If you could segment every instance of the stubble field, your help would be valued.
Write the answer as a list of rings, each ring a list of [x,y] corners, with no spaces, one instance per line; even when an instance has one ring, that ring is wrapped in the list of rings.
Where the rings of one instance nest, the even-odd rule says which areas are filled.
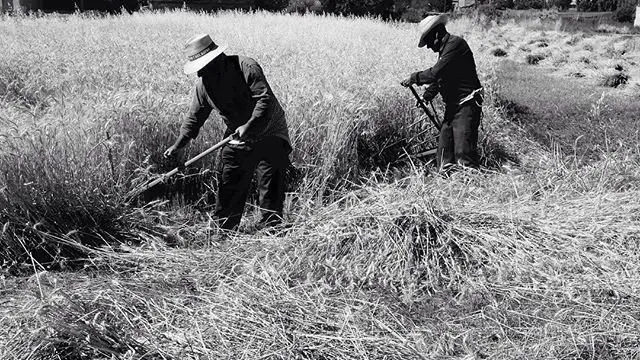
[[[421,149],[415,134],[428,127],[400,79],[435,62],[435,55],[416,48],[415,26],[366,19],[228,12],[215,15],[169,12],[107,17],[60,16],[3,18],[0,22],[0,226],[0,359],[481,359],[628,359],[640,357],[639,190],[640,39],[635,35],[604,32],[567,34],[536,20],[492,24],[479,18],[454,19],[448,29],[466,38],[476,55],[480,78],[487,91],[481,139],[484,170],[459,172],[447,179],[433,173],[430,165],[410,156]],[[172,142],[186,110],[194,78],[181,74],[183,42],[195,33],[207,32],[233,52],[257,59],[286,111],[295,150],[291,156],[303,175],[289,190],[286,233],[239,235],[220,245],[211,240],[217,231],[206,210],[212,196],[214,156],[164,187],[160,200],[125,203],[125,194],[141,182],[176,165],[162,160],[160,154]],[[183,157],[191,157],[220,139],[223,128],[213,116]]]

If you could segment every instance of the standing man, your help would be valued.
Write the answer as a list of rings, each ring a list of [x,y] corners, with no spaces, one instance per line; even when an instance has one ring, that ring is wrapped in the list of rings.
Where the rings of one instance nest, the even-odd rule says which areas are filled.
[[[253,174],[257,172],[259,199],[262,215],[259,226],[274,226],[282,222],[285,185],[284,181],[285,169],[289,162],[288,154],[292,151],[284,111],[271,89],[259,64],[250,57],[225,55],[223,47],[216,45],[207,33],[193,37],[188,41],[185,48],[188,61],[184,66],[184,74],[197,73],[198,77],[195,86],[195,91],[188,115],[182,124],[179,136],[173,145],[165,151],[164,156],[168,158],[197,136],[201,127],[215,108],[226,126],[225,137],[233,135],[233,139],[221,151],[222,170],[215,211],[220,227],[226,230],[237,230],[240,223]]]
[[[439,54],[438,60],[434,66],[424,71],[412,73],[409,78],[402,81],[401,85],[407,87],[413,84],[421,85],[429,84],[423,96],[426,101],[431,101],[439,91],[445,104],[445,116],[441,127],[437,155],[438,169],[445,170],[455,164],[477,168],[479,161],[477,149],[478,129],[480,122],[483,91],[477,75],[473,54],[466,41],[460,37],[448,33],[445,27],[447,20],[446,14],[429,16],[422,21],[419,26],[421,34],[418,47],[426,47]]]

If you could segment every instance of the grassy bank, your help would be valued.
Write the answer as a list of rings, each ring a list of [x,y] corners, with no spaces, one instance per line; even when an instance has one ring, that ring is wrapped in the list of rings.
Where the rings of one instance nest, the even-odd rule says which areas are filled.
[[[100,18],[81,17],[3,18],[0,24],[0,80],[0,218],[2,222],[0,296],[0,357],[12,359],[240,359],[611,358],[634,358],[639,356],[637,250],[640,173],[636,131],[621,131],[622,123],[636,128],[638,40],[621,35],[565,34],[526,23],[487,27],[469,19],[457,19],[449,29],[466,37],[476,56],[480,77],[487,90],[481,141],[484,161],[492,167],[441,178],[417,160],[403,156],[418,148],[410,138],[423,127],[410,94],[398,84],[403,77],[436,61],[434,55],[415,48],[415,25],[335,17],[227,13],[204,15],[176,12]],[[304,173],[298,188],[287,197],[288,233],[240,235],[221,245],[210,241],[217,228],[207,215],[198,211],[214,184],[210,158],[164,188],[169,202],[126,204],[122,196],[137,184],[176,165],[163,160],[159,154],[171,143],[188,104],[193,78],[181,74],[183,41],[198,32],[209,32],[233,52],[257,58],[286,110],[295,150],[292,157]],[[184,155],[189,158],[219,140],[223,129],[214,117]],[[630,81],[615,88],[602,85],[610,71],[628,73]],[[546,56],[532,65],[526,55],[540,51]],[[587,51],[588,64],[578,52]]]

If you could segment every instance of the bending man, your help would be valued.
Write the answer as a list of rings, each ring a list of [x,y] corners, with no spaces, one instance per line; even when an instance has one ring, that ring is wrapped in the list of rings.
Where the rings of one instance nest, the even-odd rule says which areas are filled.
[[[284,197],[284,176],[291,148],[285,114],[267,81],[259,64],[252,58],[241,56],[226,56],[223,48],[216,45],[208,34],[196,36],[188,41],[185,49],[189,60],[184,66],[185,74],[197,73],[198,77],[195,86],[195,92],[188,115],[182,124],[179,137],[163,154],[168,158],[197,136],[201,127],[209,116],[213,109],[217,110],[226,127],[225,137],[234,134],[234,139],[221,150],[222,171],[218,191],[215,212],[221,228],[229,230],[236,230],[241,220],[253,173],[257,172],[260,207],[262,211],[261,226],[271,226],[279,224],[282,220]]]
[[[473,54],[466,41],[460,37],[448,33],[445,27],[447,19],[446,15],[436,15],[425,18],[420,24],[421,36],[417,47],[426,47],[439,54],[438,60],[434,66],[424,71],[412,73],[409,78],[400,83],[407,88],[413,84],[422,85],[429,84],[423,96],[427,102],[432,100],[439,91],[445,104],[445,115],[440,134],[437,155],[437,161],[439,169],[444,170],[456,163],[465,166],[477,168],[479,162],[477,149],[478,129],[480,122],[483,90],[477,75]]]

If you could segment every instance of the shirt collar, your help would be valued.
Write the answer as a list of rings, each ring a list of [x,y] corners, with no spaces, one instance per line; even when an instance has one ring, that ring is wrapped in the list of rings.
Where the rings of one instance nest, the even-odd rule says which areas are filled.
[[[442,53],[443,50],[446,44],[450,38],[450,34],[448,33],[447,33],[443,36],[440,47],[438,50],[438,53]]]

